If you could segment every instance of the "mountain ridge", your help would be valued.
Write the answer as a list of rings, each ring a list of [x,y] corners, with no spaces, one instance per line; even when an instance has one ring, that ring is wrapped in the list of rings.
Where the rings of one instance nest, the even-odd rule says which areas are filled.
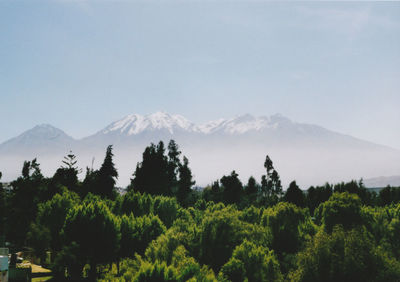
[[[173,135],[177,133],[176,131],[185,131],[190,133],[209,134],[222,133],[234,135],[240,135],[250,132],[266,130],[276,130],[280,125],[281,127],[287,126],[300,132],[306,130],[309,132],[316,130],[320,132],[338,134],[342,136],[352,138],[356,140],[398,151],[398,149],[385,145],[358,138],[351,135],[336,132],[315,124],[294,122],[281,114],[277,113],[270,116],[254,116],[250,114],[237,115],[231,118],[222,118],[198,124],[196,124],[183,116],[176,114],[170,114],[160,111],[152,114],[143,115],[137,114],[129,114],[111,123],[93,134],[79,138],[73,138],[62,130],[50,124],[39,124],[15,137],[9,139],[0,144],[0,147],[18,139],[26,138],[28,136],[37,137],[40,132],[47,135],[47,140],[56,139],[61,136],[71,142],[81,141],[98,135],[105,134],[119,133],[125,136],[132,136],[147,132],[154,132],[160,130],[166,130],[169,134]],[[53,136],[48,135],[59,133]]]
[[[197,182],[201,185],[209,183],[235,169],[243,177],[262,175],[265,155],[270,155],[282,177],[284,184],[296,179],[300,185],[311,185],[322,184],[326,181],[334,182],[354,179],[378,177],[384,175],[396,175],[400,170],[400,150],[381,145],[329,130],[317,125],[295,122],[279,114],[256,117],[248,114],[196,124],[180,115],[172,115],[161,111],[147,115],[128,115],[109,124],[95,133],[79,139],[74,139],[63,131],[50,125],[39,125],[23,133],[0,144],[0,170],[11,179],[19,174],[23,161],[38,157],[44,170],[51,175],[64,156],[71,150],[78,156],[81,167],[91,166],[93,158],[97,160],[94,164],[99,165],[104,156],[105,148],[109,145],[114,145],[115,164],[119,170],[122,181],[128,181],[146,146],[163,140],[165,144],[172,138],[179,144],[181,152],[189,158]]]

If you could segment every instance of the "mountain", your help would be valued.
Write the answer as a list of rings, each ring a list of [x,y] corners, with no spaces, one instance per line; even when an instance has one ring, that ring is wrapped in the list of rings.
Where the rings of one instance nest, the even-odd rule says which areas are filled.
[[[220,119],[197,125],[180,115],[173,115],[163,112],[158,112],[153,114],[145,115],[132,114],[113,122],[96,133],[80,140],[75,140],[61,130],[48,125],[38,126],[0,145],[0,169],[5,177],[14,178],[20,171],[23,160],[38,157],[44,171],[51,175],[60,164],[63,156],[71,150],[77,155],[80,167],[91,166],[94,161],[95,168],[101,165],[107,145],[114,145],[115,162],[120,174],[119,185],[127,185],[137,162],[141,161],[141,154],[151,142],[156,143],[162,140],[166,143],[171,139],[176,140],[183,154],[187,156],[198,185],[205,185],[234,170],[238,172],[244,182],[252,174],[258,179],[264,172],[263,163],[267,154],[271,157],[285,185],[294,179],[305,188],[310,185],[322,184],[326,181],[334,182],[398,174],[400,170],[400,151],[328,130],[317,125],[297,123],[279,114],[256,117],[248,114],[226,119]]]
[[[101,131],[100,130],[100,134],[111,134],[116,133],[121,134],[127,136],[140,134],[147,131],[153,131],[151,132],[167,130],[171,135],[179,131],[192,132],[196,131],[196,126],[191,122],[184,117],[179,115],[170,115],[161,111],[156,113],[144,116],[136,114],[129,115],[118,121],[114,122]]]
[[[389,185],[391,186],[400,187],[400,175],[395,175],[393,176],[383,176],[366,179],[364,180],[364,184],[366,187],[373,188],[380,188],[385,187]]]
[[[48,153],[56,151],[64,148],[69,146],[73,146],[76,141],[71,137],[61,130],[48,124],[40,124],[16,137],[9,140],[0,145],[0,154],[7,154],[11,155],[16,154],[25,154],[33,152],[38,153]]]

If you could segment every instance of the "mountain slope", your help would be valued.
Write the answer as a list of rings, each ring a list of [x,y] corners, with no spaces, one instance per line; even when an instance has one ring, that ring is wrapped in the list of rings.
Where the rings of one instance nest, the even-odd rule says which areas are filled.
[[[38,152],[50,152],[58,150],[69,146],[73,146],[76,141],[71,137],[61,130],[51,125],[47,124],[38,125],[31,129],[26,131],[18,136],[0,144],[0,152],[4,154],[21,154],[31,152],[33,151]]]
[[[159,112],[148,115],[130,115],[112,123],[96,133],[80,140],[75,140],[60,130],[48,125],[38,126],[0,145],[0,169],[5,177],[14,178],[20,170],[23,160],[38,157],[44,172],[53,173],[60,164],[62,157],[71,149],[77,155],[80,167],[91,166],[93,158],[95,167],[99,166],[103,160],[106,147],[110,144],[114,145],[115,160],[120,176],[119,185],[127,185],[137,162],[141,161],[141,155],[147,145],[163,140],[166,144],[171,138],[178,142],[181,150],[189,159],[192,170],[199,185],[204,185],[234,170],[238,172],[245,182],[251,174],[258,178],[264,173],[263,165],[266,154],[270,155],[283,180],[283,184],[295,179],[302,186],[322,184],[326,181],[332,182],[375,177],[383,175],[397,175],[400,170],[400,151],[331,131],[316,125],[297,123],[281,115],[255,117],[247,114],[228,119],[221,119],[197,125],[181,116]]]

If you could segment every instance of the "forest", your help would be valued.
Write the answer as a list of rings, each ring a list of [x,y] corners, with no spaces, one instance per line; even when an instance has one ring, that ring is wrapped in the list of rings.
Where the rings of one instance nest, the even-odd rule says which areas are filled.
[[[265,173],[259,181],[252,176],[243,184],[235,170],[203,188],[196,188],[188,159],[182,154],[177,143],[172,140],[166,145],[162,142],[151,144],[144,150],[141,162],[134,167],[130,185],[122,190],[115,187],[118,174],[113,159],[113,146],[107,148],[104,161],[99,169],[88,168],[84,171],[77,167],[77,157],[71,151],[61,162],[53,177],[43,177],[38,159],[23,162],[21,177],[6,185],[0,184],[0,247],[7,245],[13,253],[28,248],[44,263],[49,252],[52,258],[46,267],[51,268],[53,281],[400,281],[400,187],[386,187],[377,194],[364,187],[362,180],[311,187],[303,192],[293,180],[288,187],[282,187],[279,174],[268,154],[264,163]]]

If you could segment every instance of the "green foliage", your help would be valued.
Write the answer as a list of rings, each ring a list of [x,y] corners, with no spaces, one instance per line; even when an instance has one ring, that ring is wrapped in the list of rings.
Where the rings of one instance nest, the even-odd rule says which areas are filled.
[[[269,244],[269,234],[265,229],[260,226],[256,226],[240,220],[240,212],[230,206],[222,209],[214,209],[215,206],[210,209],[205,211],[201,225],[200,238],[200,262],[211,266],[214,271],[218,271],[221,267],[230,258],[234,248],[242,242],[246,238],[249,240],[265,246]]]
[[[261,220],[263,213],[264,209],[262,208],[258,208],[254,206],[247,207],[249,208],[244,209],[240,215],[240,219],[249,223],[256,224],[261,222]]]
[[[244,281],[245,279],[250,282],[263,281],[282,281],[283,277],[281,273],[279,263],[273,252],[264,247],[255,244],[246,240],[242,244],[236,247],[230,260],[222,267],[221,272],[222,276],[227,278],[232,281]]]
[[[80,202],[78,195],[73,192],[67,190],[63,190],[65,191],[61,194],[57,194],[50,200],[44,203],[38,205],[38,214],[36,219],[37,225],[42,227],[48,229],[50,233],[49,243],[52,250],[57,251],[61,249],[61,239],[59,235],[64,225],[65,220],[69,210]]]
[[[91,264],[91,276],[96,275],[96,265],[99,263],[105,263],[112,262],[116,257],[117,251],[119,247],[120,234],[119,233],[119,221],[117,217],[113,215],[105,203],[100,201],[74,206],[68,213],[63,230],[66,242],[66,245],[76,242],[79,246],[80,250],[80,254],[85,260]]]
[[[328,200],[332,194],[332,190],[333,188],[327,183],[323,186],[319,186],[315,187],[311,186],[307,191],[306,202],[311,214],[314,214],[314,210],[322,203]]]
[[[336,226],[330,234],[320,231],[309,244],[305,250],[299,253],[298,258],[298,269],[289,275],[293,281],[375,281],[396,281],[400,279],[400,266],[398,261],[391,259],[374,245],[370,234],[363,228],[359,228],[346,231],[340,226]]]
[[[152,261],[164,261],[169,264],[172,262],[172,258],[174,253],[177,248],[187,242],[187,238],[185,233],[181,232],[177,232],[176,230],[171,228],[166,233],[161,235],[155,240],[150,243],[145,252],[146,258]]]
[[[379,204],[382,206],[389,205],[393,203],[399,203],[400,201],[400,187],[393,187],[387,186],[379,192]]]
[[[352,228],[363,224],[363,219],[361,211],[361,201],[357,195],[345,192],[343,193],[334,193],[331,197],[318,208],[318,212],[321,216],[322,222],[324,228],[327,232],[331,232],[334,226],[338,224],[342,225],[344,229],[348,230]]]
[[[154,212],[153,211],[153,206],[154,200],[152,196],[148,194],[144,193],[144,194],[139,193],[139,192],[130,191],[123,196],[121,205],[119,213],[122,214],[128,214],[132,213],[136,216],[140,216]]]
[[[284,202],[281,202],[276,205],[265,210],[261,221],[262,225],[268,227],[272,234],[272,247],[278,254],[285,253],[294,253],[298,251],[301,245],[307,238],[309,236],[313,234],[314,228],[309,215],[306,210],[301,209],[293,204]]]
[[[234,171],[204,189],[192,190],[193,181],[186,157],[182,160],[178,146],[172,139],[166,152],[163,142],[146,148],[128,191],[125,195],[116,194],[115,181],[117,174],[113,162],[112,146],[108,147],[105,160],[100,170],[88,169],[83,183],[77,177],[79,172],[73,153],[67,156],[63,165],[52,178],[44,178],[36,159],[24,163],[21,177],[11,183],[11,189],[0,189],[0,243],[9,242],[17,249],[26,246],[34,249],[36,255],[43,258],[49,249],[56,258],[51,266],[55,280],[60,281],[66,278],[71,281],[99,279],[103,281],[217,281],[279,281],[283,280],[306,281],[400,281],[400,206],[398,198],[399,188],[387,187],[377,196],[366,189],[361,182],[353,181],[332,186],[310,187],[305,195],[293,181],[283,198],[279,176],[268,155],[264,164],[266,171],[260,186],[252,176],[244,187]]]
[[[32,223],[30,227],[29,231],[27,234],[27,240],[28,244],[34,248],[35,252],[36,255],[40,258],[43,263],[44,259],[45,261],[46,251],[49,247],[49,243],[51,239],[50,230],[47,228],[34,223]]]
[[[158,217],[153,215],[147,215],[140,217],[134,217],[132,213],[129,217],[125,215],[122,216],[120,226],[121,239],[120,244],[120,257],[134,257],[135,252],[143,255],[146,248],[151,241],[155,239],[166,231],[166,229],[164,225]]]
[[[177,202],[176,198],[173,198],[161,196],[154,197],[153,208],[154,213],[158,215],[163,222],[167,227],[170,227],[175,219],[177,218],[178,212],[180,208],[179,204]]]
[[[11,183],[12,189],[10,194],[7,212],[7,218],[8,222],[6,232],[7,230],[7,238],[12,242],[20,246],[24,245],[28,231],[32,222],[34,222],[37,214],[37,206],[39,202],[46,201],[50,196],[46,184],[46,180],[41,173],[40,166],[36,159],[29,161],[25,161],[22,170],[22,176]]]
[[[225,280],[225,279],[230,281],[235,282],[245,281],[246,276],[246,272],[244,264],[242,261],[235,258],[231,258],[227,263],[222,266],[220,273],[220,277]]]
[[[53,276],[56,280],[61,281],[65,279],[66,269],[67,271],[67,276],[70,280],[75,281],[80,281],[83,273],[82,271],[85,264],[84,258],[80,254],[80,246],[76,242],[72,242],[68,245],[65,245],[60,252],[58,252],[54,262],[51,268]]]

